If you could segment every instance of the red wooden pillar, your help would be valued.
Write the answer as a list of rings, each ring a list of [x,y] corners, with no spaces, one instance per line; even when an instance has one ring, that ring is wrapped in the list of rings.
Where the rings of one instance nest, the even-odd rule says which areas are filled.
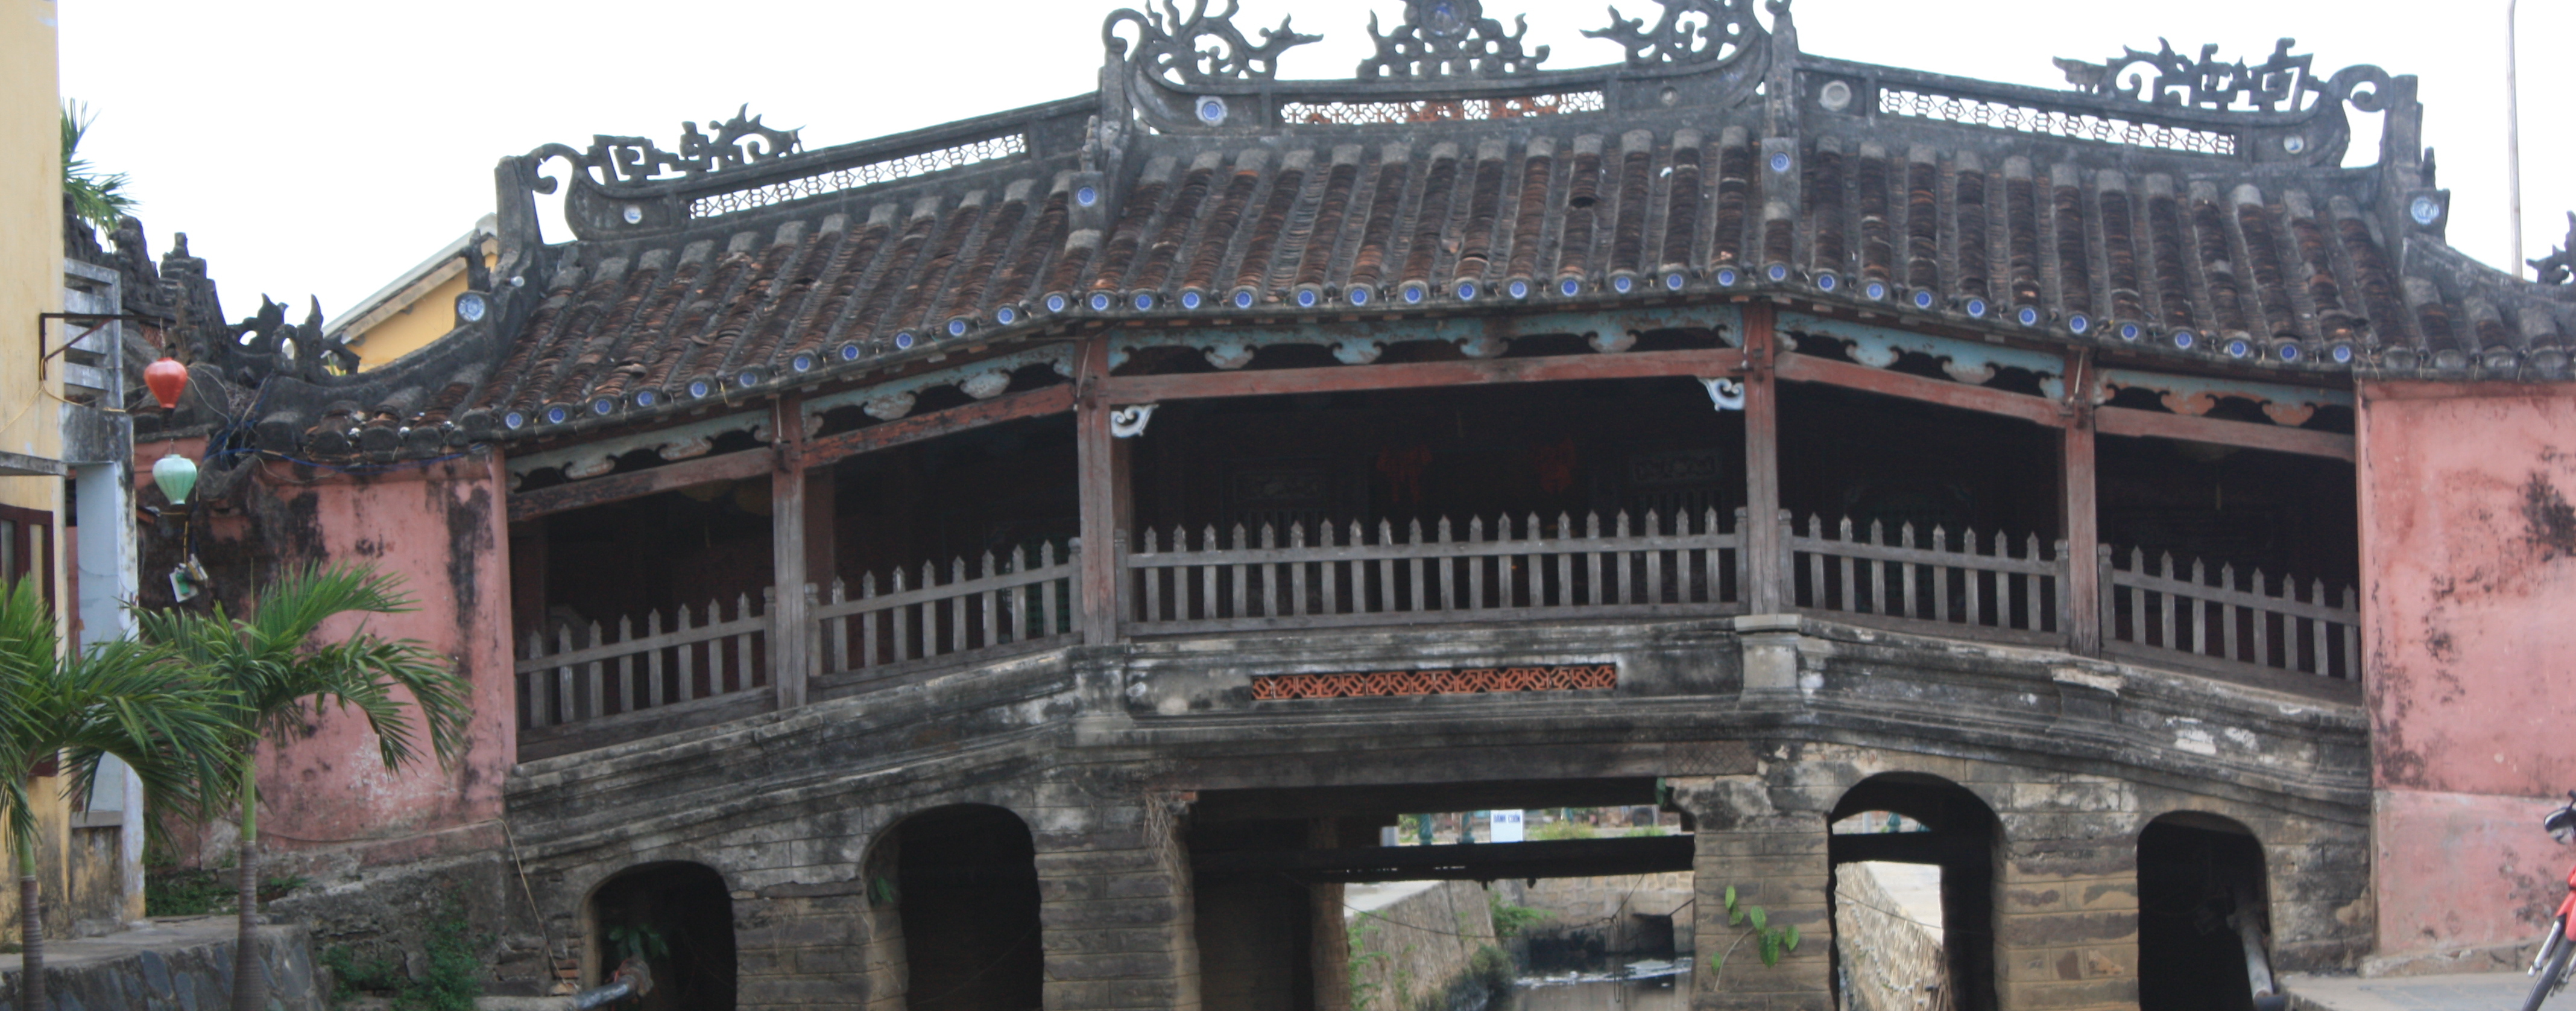
[[[2066,610],[2059,618],[2067,632],[2070,651],[2088,656],[2100,652],[2100,566],[2096,546],[2099,541],[2093,379],[2089,352],[2068,355],[2066,401],[2062,404],[2061,525],[2067,559],[2065,592],[2060,595]]]
[[[771,471],[774,592],[769,650],[770,675],[779,710],[802,706],[808,681],[813,674],[810,645],[813,633],[808,619],[806,522],[807,516],[806,476],[802,458],[804,423],[800,396],[784,396],[774,404],[771,428],[778,457]]]
[[[1774,311],[1771,304],[1757,302],[1744,305],[1745,416],[1747,484],[1746,528],[1742,531],[1747,585],[1744,590],[1750,614],[1780,614],[1789,598],[1784,583],[1787,573],[1782,554],[1778,462],[1778,399],[1773,363],[1775,350]]]
[[[1112,435],[1109,415],[1112,408],[1103,390],[1109,370],[1107,336],[1090,337],[1079,350],[1076,409],[1081,542],[1077,590],[1081,603],[1084,640],[1091,644],[1107,644],[1117,640],[1122,616],[1118,608],[1121,575],[1116,540],[1130,526],[1129,465],[1127,445]]]

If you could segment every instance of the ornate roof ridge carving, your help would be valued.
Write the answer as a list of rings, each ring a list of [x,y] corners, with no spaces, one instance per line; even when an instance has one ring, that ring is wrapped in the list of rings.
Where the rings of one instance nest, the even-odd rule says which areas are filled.
[[[1614,4],[1609,10],[1612,22],[1607,28],[1583,30],[1583,36],[1611,40],[1626,49],[1626,64],[1634,69],[1664,65],[1696,65],[1728,62],[1757,46],[1768,34],[1754,14],[1755,0],[1655,0],[1663,11],[1650,30],[1643,18],[1625,19]],[[1787,12],[1787,0],[1770,0],[1769,7],[1775,15]]]
[[[1260,29],[1264,41],[1256,47],[1231,21],[1239,11],[1239,0],[1226,0],[1225,10],[1212,16],[1208,12],[1208,0],[1195,0],[1192,14],[1182,18],[1174,0],[1164,0],[1159,11],[1149,2],[1143,13],[1129,7],[1112,12],[1103,24],[1103,41],[1113,56],[1128,59],[1168,86],[1187,87],[1219,82],[1264,81],[1276,79],[1278,58],[1289,48],[1321,40],[1322,36],[1299,33],[1291,29],[1292,16],[1284,16],[1278,29]],[[1121,24],[1133,24],[1139,34],[1131,55],[1129,42],[1116,33]],[[1199,48],[1203,42],[1214,42],[1213,48]]]
[[[1404,22],[1382,34],[1373,11],[1368,31],[1376,46],[1376,54],[1360,63],[1356,75],[1362,81],[1456,77],[1492,77],[1531,73],[1550,55],[1547,45],[1527,52],[1521,42],[1527,31],[1526,15],[1515,17],[1515,32],[1506,36],[1499,21],[1483,16],[1481,0],[1406,0]]]
[[[2382,111],[2391,77],[2384,69],[2366,64],[2351,66],[2321,81],[2313,70],[2313,54],[2291,54],[2296,39],[2283,37],[2262,63],[2219,61],[2216,44],[2204,44],[2196,60],[2177,53],[2168,40],[2159,38],[2160,50],[2152,53],[2126,46],[2123,53],[2098,64],[2063,57],[2052,60],[2077,91],[2157,105],[2190,107],[2224,111],[2302,112],[2314,109],[2320,101],[2348,101],[2365,112]],[[2133,71],[2153,71],[2153,81]]]

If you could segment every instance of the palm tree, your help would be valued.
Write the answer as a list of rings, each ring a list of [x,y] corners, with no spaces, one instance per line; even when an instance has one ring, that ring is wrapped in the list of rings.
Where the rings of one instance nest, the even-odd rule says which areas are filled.
[[[65,104],[60,116],[60,142],[64,191],[70,199],[73,213],[86,223],[101,228],[114,229],[123,215],[132,209],[136,202],[126,191],[129,180],[125,173],[103,173],[77,154],[77,149],[96,119],[95,114],[77,101]]]
[[[9,825],[8,844],[17,859],[24,967],[19,991],[21,1011],[39,1011],[46,1006],[32,769],[68,752],[73,791],[86,792],[100,755],[113,754],[135,770],[156,806],[183,813],[200,813],[207,788],[230,782],[238,717],[219,690],[167,661],[167,652],[131,641],[117,641],[74,652],[61,651],[57,626],[32,579],[23,579],[0,594],[0,814]],[[137,812],[132,824],[150,824]]]
[[[335,643],[314,642],[322,625],[341,614],[396,614],[413,609],[414,600],[400,591],[398,579],[364,565],[310,565],[266,587],[247,619],[233,619],[219,605],[209,614],[170,610],[143,613],[139,619],[143,641],[168,646],[182,663],[206,676],[240,713],[230,742],[237,756],[238,785],[228,796],[238,801],[240,821],[239,896],[240,926],[232,1007],[237,1011],[265,1011],[267,984],[256,956],[257,894],[257,788],[255,751],[262,739],[300,731],[309,715],[327,705],[360,713],[378,738],[381,760],[389,770],[411,765],[419,754],[407,705],[418,707],[431,749],[443,767],[460,751],[470,714],[470,685],[448,669],[444,659],[414,639],[386,640],[361,626]]]

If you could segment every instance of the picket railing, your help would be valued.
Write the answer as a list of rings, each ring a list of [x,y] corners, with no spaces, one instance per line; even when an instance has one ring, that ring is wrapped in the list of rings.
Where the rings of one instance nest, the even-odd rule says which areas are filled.
[[[2044,554],[2038,536],[2026,535],[2016,555],[2012,538],[1999,531],[1989,536],[1971,530],[1954,534],[1937,525],[1920,539],[1912,523],[1900,525],[1892,539],[1877,520],[1859,532],[1847,516],[1830,532],[1818,515],[1809,515],[1802,535],[1794,522],[1783,519],[1783,540],[1789,563],[1784,597],[1803,610],[1868,616],[1875,621],[1935,632],[2047,644],[2062,643],[2066,638],[2067,545],[2056,541],[2053,554]]]
[[[1533,513],[1520,521],[1474,517],[1460,527],[1444,516],[1426,528],[1418,518],[1401,527],[1382,519],[1373,530],[1359,523],[1306,525],[1234,527],[1227,538],[1209,525],[1194,540],[1184,528],[1147,532],[1123,554],[1122,609],[1125,629],[1142,634],[1179,634],[1457,621],[1507,621],[1546,617],[1692,616],[1741,613],[1743,570],[1740,536],[1712,508],[1697,517],[1646,512],[1635,526],[1625,512],[1613,515],[1606,531],[1600,514],[1587,514],[1580,527],[1565,513],[1549,524]]]
[[[2258,569],[2241,574],[2230,564],[2213,572],[2200,560],[2192,560],[2185,572],[2168,552],[2152,557],[2133,546],[2122,568],[2111,545],[2099,547],[2102,639],[2106,652],[2140,659],[2243,672],[2297,672],[2341,680],[2357,680],[2360,651],[2360,615],[2357,589],[2346,585],[2333,603],[2322,580],[2310,580],[2304,590],[2296,578],[2271,576]]]
[[[916,575],[907,568],[893,569],[882,586],[873,572],[863,574],[855,591],[837,577],[810,610],[819,631],[817,661],[824,690],[893,674],[926,661],[983,657],[1003,652],[1070,644],[1079,639],[1079,601],[1072,584],[1079,562],[1077,549],[1067,548],[1059,560],[1057,546],[1049,541],[1033,550],[1018,547],[1000,558],[987,551],[971,575],[965,558],[953,559],[943,580],[936,564],[924,562]]]
[[[771,591],[764,589],[759,612],[748,594],[737,596],[730,620],[723,616],[722,600],[710,600],[699,613],[682,604],[666,629],[660,611],[647,612],[640,629],[631,616],[619,618],[612,629],[593,620],[585,631],[557,624],[551,645],[543,633],[530,632],[515,667],[521,728],[542,730],[735,695],[770,684]]]

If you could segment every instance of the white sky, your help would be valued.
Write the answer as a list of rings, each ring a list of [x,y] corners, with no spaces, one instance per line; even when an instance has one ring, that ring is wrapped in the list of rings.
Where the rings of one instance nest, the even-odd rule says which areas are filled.
[[[944,2],[454,0],[427,6],[342,1],[223,4],[192,0],[61,0],[62,92],[101,114],[83,152],[104,170],[130,172],[156,256],[179,230],[209,263],[233,318],[251,313],[263,291],[299,308],[314,295],[333,318],[467,230],[492,207],[495,161],[555,141],[583,148],[594,132],[648,136],[674,148],[680,122],[725,119],[744,101],[771,126],[800,128],[811,149],[1089,92],[1098,80],[1100,23],[1120,0],[996,0]],[[2287,34],[2324,74],[2360,62],[2420,77],[2427,143],[2439,149],[2440,182],[2454,190],[2451,242],[2492,265],[2508,261],[2503,80],[2504,0],[2164,0],[2154,3],[2047,0],[1797,0],[1802,48],[1815,54],[2044,87],[2064,87],[2050,56],[2098,60],[2167,37],[2186,56],[2217,42],[2222,58],[2260,60]],[[2525,255],[2534,259],[2561,241],[2576,194],[2576,132],[2565,128],[2576,65],[2563,57],[2576,32],[2576,1],[2527,0],[2521,9]],[[1402,0],[1246,0],[1235,22],[1249,32],[1293,11],[1297,29],[1326,38],[1283,59],[1282,78],[1346,78],[1368,50],[1368,11],[1396,24]],[[1489,16],[1529,15],[1529,42],[1554,46],[1546,69],[1590,67],[1619,59],[1616,45],[1579,36],[1608,22],[1596,0],[1486,0]],[[1625,0],[1627,16],[1652,15],[1653,0]]]

